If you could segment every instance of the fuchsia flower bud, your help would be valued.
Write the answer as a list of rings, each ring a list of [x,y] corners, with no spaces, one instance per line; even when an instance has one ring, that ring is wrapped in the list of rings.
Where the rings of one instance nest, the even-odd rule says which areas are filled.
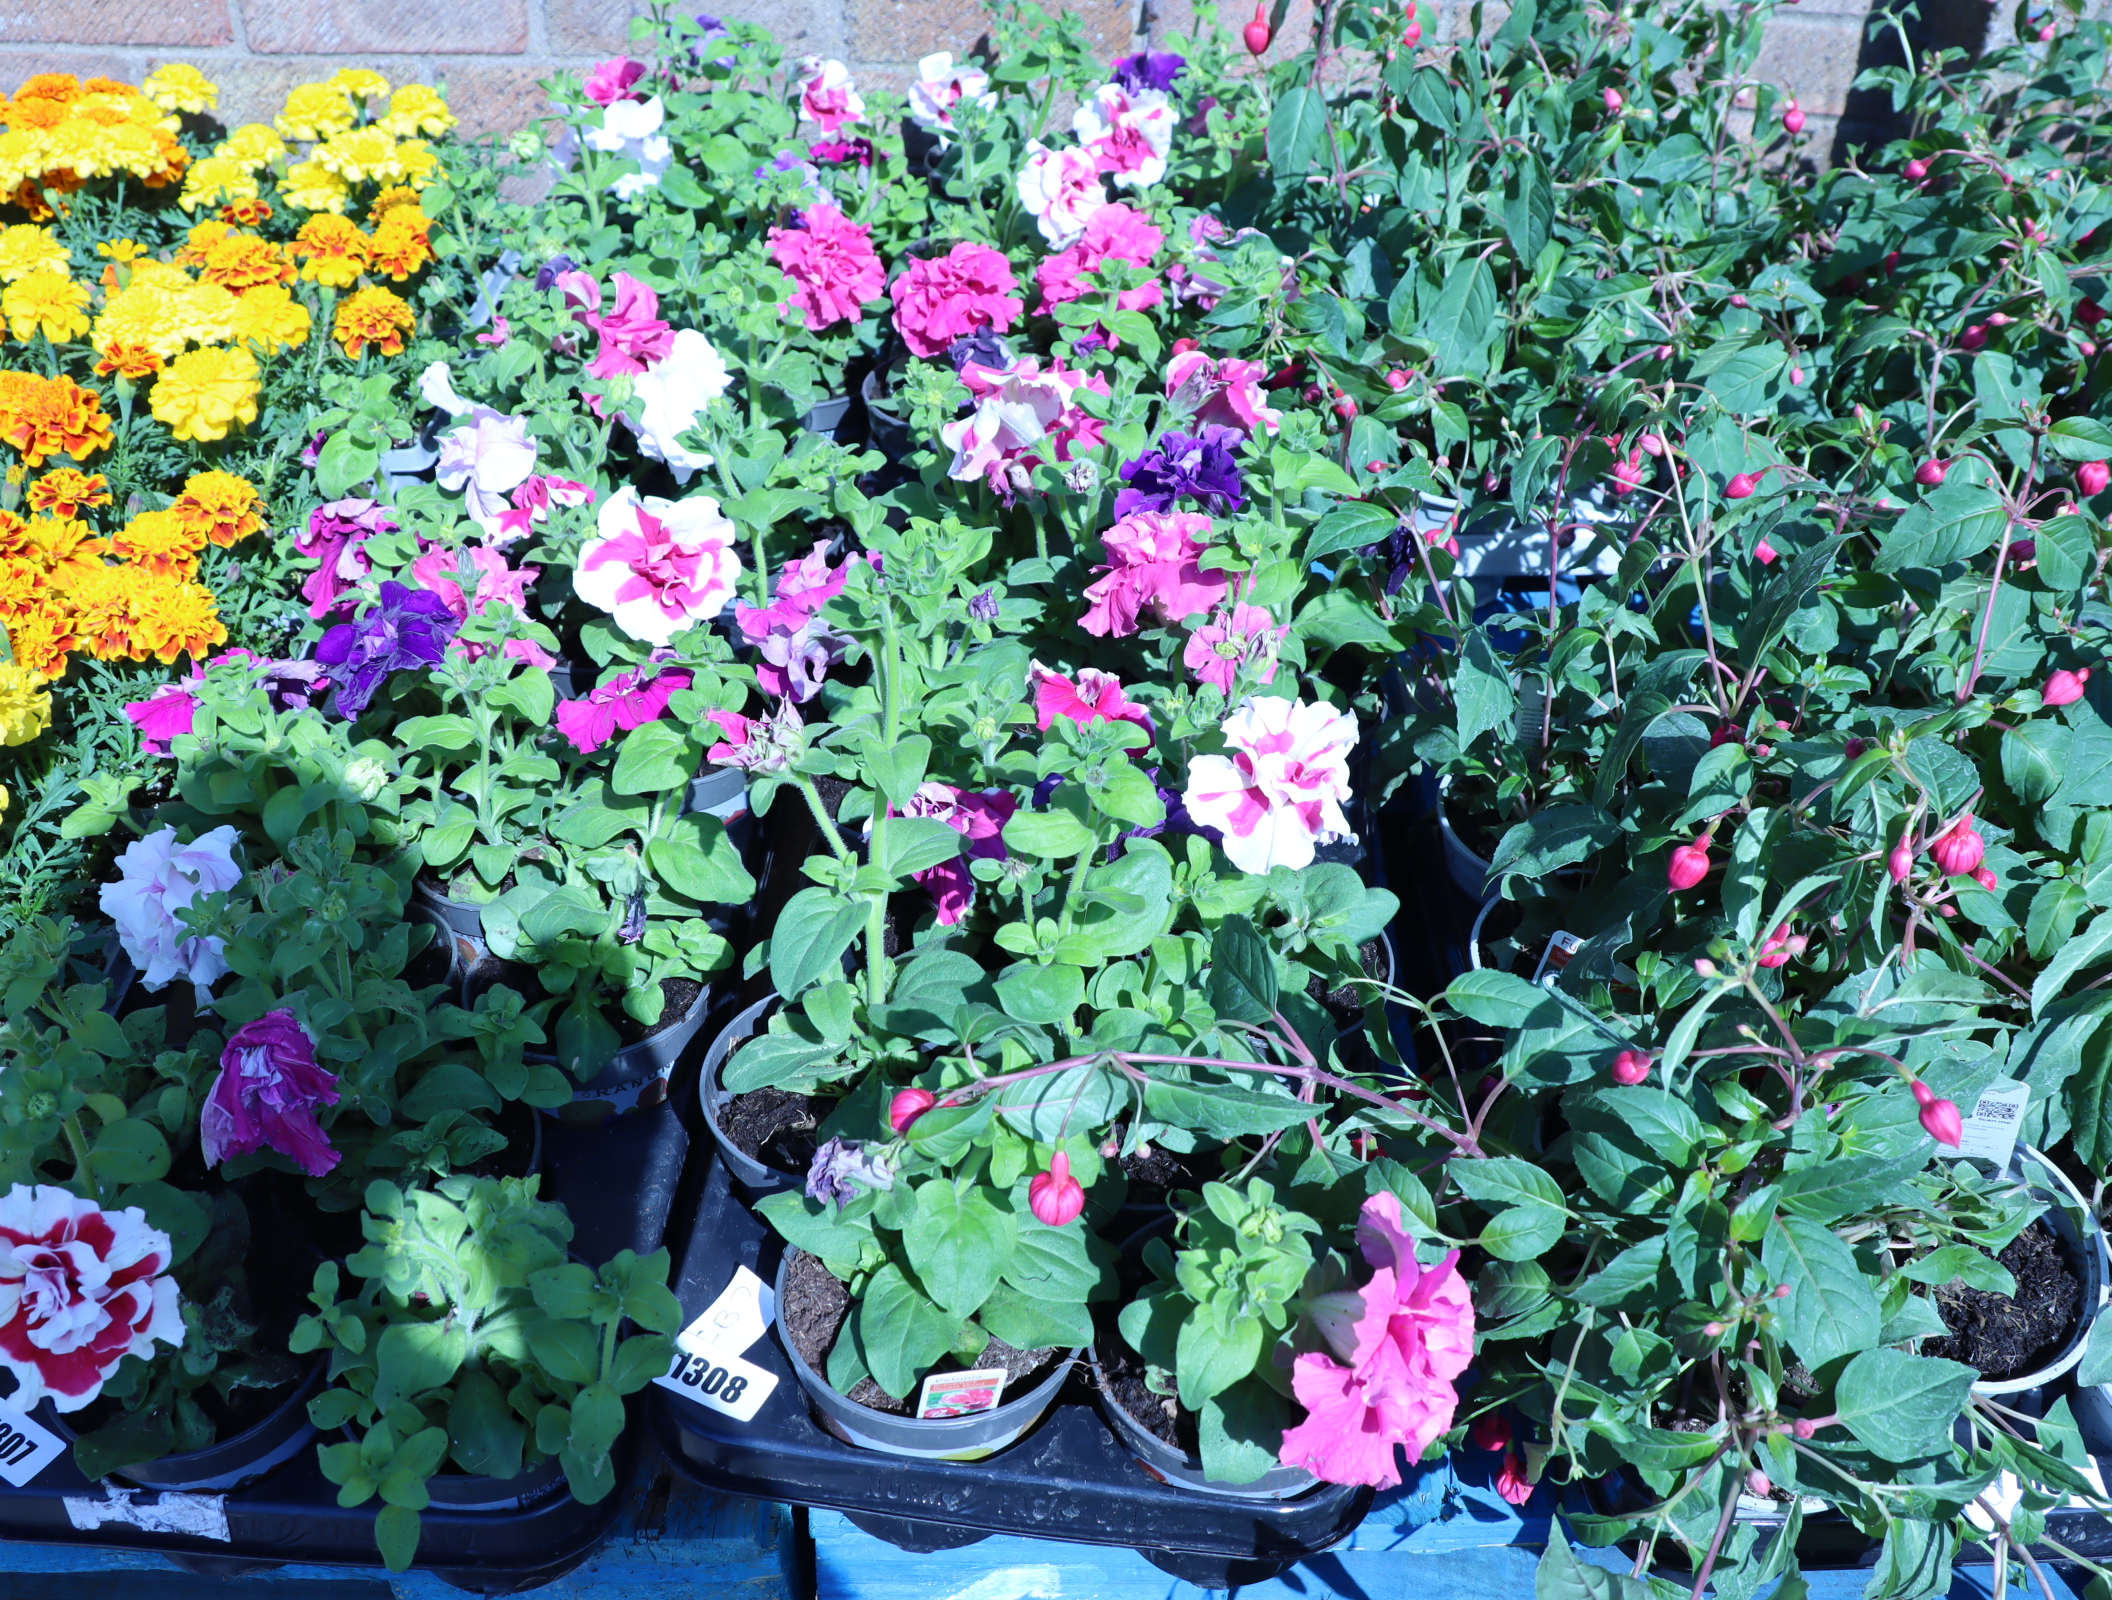
[[[1791,1431],[1798,1440],[1808,1440],[1814,1437],[1818,1430],[1818,1424],[1809,1418],[1798,1418],[1791,1423]]]
[[[1411,18],[1404,32],[1404,42],[1408,47],[1413,48],[1419,45],[1422,37],[1422,27],[1419,19]]]
[[[1808,937],[1791,933],[1789,923],[1778,925],[1763,943],[1758,965],[1769,968],[1779,968],[1808,948]]]
[[[2112,480],[2112,463],[2098,461],[2085,463],[2078,467],[2076,473],[2077,486],[2083,496],[2090,497],[2103,492]]]
[[[1799,365],[1792,364],[1790,368],[1790,376],[1792,385],[1801,387],[1805,379],[1804,369]]]
[[[1754,551],[1755,559],[1764,565],[1771,565],[1778,557],[1779,553],[1763,535],[1757,542]]]
[[[1749,307],[1749,299],[1741,293],[1735,293],[1730,296],[1729,303],[1733,307],[1742,309]]]
[[[1029,1208],[1037,1219],[1051,1227],[1062,1227],[1076,1219],[1083,1212],[1085,1201],[1083,1188],[1070,1173],[1070,1161],[1067,1152],[1057,1151],[1053,1157],[1048,1171],[1036,1176],[1029,1185]]]
[[[1966,327],[1960,337],[1960,347],[1967,351],[1975,351],[1985,346],[1988,337],[1985,324],[1973,324]]]
[[[1756,1468],[1749,1470],[1747,1484],[1749,1492],[1756,1496],[1767,1497],[1772,1495],[1773,1487],[1771,1479],[1762,1471]]]
[[[1776,466],[1771,464],[1753,473],[1740,473],[1729,479],[1725,486],[1724,494],[1727,499],[1735,500],[1749,497],[1754,494],[1767,473],[1776,470]]]
[[[1891,853],[1888,860],[1888,869],[1893,880],[1902,885],[1908,882],[1912,875],[1915,850],[1910,840],[1903,840]]]
[[[1709,852],[1710,834],[1704,833],[1691,843],[1678,847],[1672,852],[1667,869],[1667,877],[1670,887],[1675,890],[1690,889],[1702,881],[1710,870]]]
[[[1610,1073],[1615,1081],[1624,1086],[1635,1086],[1647,1081],[1651,1068],[1651,1059],[1648,1053],[1632,1050],[1624,1050],[1617,1055]]]
[[[1962,1143],[1963,1126],[1961,1113],[1954,1102],[1939,1097],[1920,1080],[1914,1079],[1909,1082],[1915,1099],[1920,1108],[1920,1121],[1925,1130],[1940,1143],[1955,1148]]]
[[[1608,113],[1618,113],[1623,108],[1624,98],[1619,90],[1609,87],[1604,90],[1602,97],[1605,108]]]
[[[1906,163],[1903,169],[1903,175],[1910,181],[1918,183],[1925,179],[1928,173],[1928,164],[1924,161],[1917,158]]]
[[[1868,742],[1860,737],[1852,737],[1845,743],[1844,754],[1850,760],[1858,759],[1869,747]]]
[[[1712,1321],[1705,1324],[1702,1331],[1705,1336],[1711,1338],[1720,1338],[1727,1331],[1726,1325],[1718,1321]]]
[[[1641,448],[1653,458],[1662,458],[1665,453],[1665,445],[1662,438],[1657,433],[1645,433],[1640,439]]]
[[[1794,135],[1801,133],[1806,125],[1806,114],[1792,101],[1783,114],[1783,125],[1787,133]]]
[[[1998,888],[1998,879],[1991,869],[1982,866],[1972,870],[1970,876],[1982,889],[1992,892]]]
[[[1940,459],[1932,458],[1922,463],[1917,469],[1914,476],[1917,483],[1930,487],[1940,486],[1947,476],[1948,464]]]
[[[1772,1296],[1777,1299],[1786,1299],[1792,1294],[1792,1286],[1787,1283],[1777,1284]]]
[[[1385,376],[1385,380],[1389,388],[1397,392],[1404,390],[1408,386],[1410,379],[1409,373],[1402,369],[1391,369]]]
[[[1242,33],[1243,41],[1252,56],[1260,57],[1268,49],[1272,39],[1272,32],[1268,21],[1265,3],[1258,3],[1253,20],[1245,26]]]
[[[1506,1418],[1499,1413],[1492,1413],[1477,1419],[1470,1430],[1470,1441],[1476,1449],[1499,1451],[1508,1448],[1512,1438],[1512,1430]]]
[[[2085,298],[2077,306],[2075,316],[2086,327],[2094,328],[2107,314],[2104,308],[2092,298]]]
[[[1662,344],[1657,349],[1656,353],[1657,359],[1662,361],[1671,359],[1675,352],[1674,346],[1670,344]]]
[[[895,1094],[890,1105],[889,1118],[892,1127],[898,1134],[905,1133],[914,1122],[936,1104],[936,1096],[931,1092],[921,1088],[912,1087],[901,1090]]]
[[[1939,869],[1948,877],[1968,874],[1981,864],[1985,853],[1985,842],[1974,826],[1969,812],[1930,844],[1929,850]]]
[[[2042,700],[2045,707],[2050,709],[2066,706],[2083,698],[2086,684],[2091,674],[2091,668],[2060,669],[2050,674],[2042,690]]]

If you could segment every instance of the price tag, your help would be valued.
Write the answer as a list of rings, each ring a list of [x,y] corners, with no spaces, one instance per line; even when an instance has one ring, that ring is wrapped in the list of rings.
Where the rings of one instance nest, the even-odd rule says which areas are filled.
[[[1999,1078],[1983,1090],[1969,1118],[1965,1121],[1958,1154],[1984,1160],[2003,1170],[2009,1165],[2030,1095],[2028,1084]]]
[[[25,1487],[65,1448],[63,1440],[11,1405],[0,1404],[0,1477],[14,1487]]]
[[[1538,985],[1551,971],[1560,972],[1583,946],[1586,941],[1569,931],[1558,931],[1551,935],[1533,975],[1533,982]]]
[[[678,1349],[668,1373],[653,1380],[657,1384],[692,1401],[744,1423],[751,1421],[778,1384],[777,1376],[737,1356],[700,1356]]]
[[[653,1380],[676,1394],[742,1422],[750,1421],[778,1384],[778,1376],[742,1358],[744,1352],[764,1335],[775,1316],[774,1291],[744,1265],[712,1305],[675,1337],[677,1350],[669,1372]]]

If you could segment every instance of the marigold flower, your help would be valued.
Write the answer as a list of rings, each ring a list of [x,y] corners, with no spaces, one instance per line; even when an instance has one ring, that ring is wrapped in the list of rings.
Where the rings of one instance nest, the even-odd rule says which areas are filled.
[[[74,517],[81,509],[110,505],[112,501],[107,478],[100,474],[86,474],[74,468],[60,468],[46,474],[31,486],[26,500],[33,511],[54,513],[63,517]]]
[[[48,576],[35,558],[25,555],[0,555],[0,622],[12,628],[17,620],[43,610],[50,598],[51,584]]]
[[[299,274],[304,278],[334,288],[349,288],[365,270],[370,259],[370,241],[355,223],[344,217],[326,212],[310,218],[300,229],[290,247],[293,256],[302,263]]]
[[[323,87],[339,90],[347,95],[363,100],[372,101],[388,98],[390,94],[390,83],[382,74],[371,69],[355,68],[341,68],[325,81]]]
[[[429,184],[447,176],[431,146],[423,140],[406,140],[398,147],[397,158],[402,170],[403,180],[415,190],[421,190]]]
[[[171,665],[184,653],[200,659],[228,638],[212,592],[201,584],[157,577],[140,584],[135,591],[130,656],[137,661],[152,658]]]
[[[195,67],[185,63],[169,63],[158,68],[147,77],[141,86],[142,94],[160,108],[169,112],[200,113],[217,106],[218,88]]]
[[[38,468],[49,456],[63,454],[78,462],[113,443],[112,425],[102,410],[100,395],[64,377],[46,380],[30,374],[0,373],[0,438],[21,453],[25,467]]]
[[[119,264],[130,263],[148,254],[148,247],[131,238],[117,238],[97,244],[97,254]],[[48,229],[31,231],[48,233]],[[11,227],[7,232],[12,233]]]
[[[0,510],[0,557],[27,556],[33,551],[33,543],[30,534],[30,523],[24,518],[11,511]]]
[[[358,358],[368,344],[373,344],[381,354],[391,356],[402,353],[405,337],[415,329],[415,316],[410,306],[399,296],[386,288],[370,287],[356,291],[338,307],[332,333],[350,357]]]
[[[70,271],[70,261],[67,249],[56,237],[51,228],[29,224],[14,224],[0,230],[0,283],[11,284],[35,271],[50,270],[65,273]]]
[[[12,661],[0,662],[0,745],[15,746],[31,742],[48,728],[51,720],[51,697],[44,689],[46,677]]]
[[[209,248],[237,232],[232,225],[216,218],[199,221],[188,230],[185,243],[174,252],[173,261],[180,266],[195,267],[202,265]]]
[[[270,220],[275,213],[269,203],[258,197],[224,206],[219,214],[222,221],[247,228],[255,228]]]
[[[207,540],[184,524],[171,510],[141,512],[112,538],[114,553],[140,571],[182,579],[196,577],[199,557]]]
[[[389,113],[378,124],[401,140],[419,134],[437,138],[457,126],[457,119],[449,112],[445,99],[431,86],[413,83],[399,87],[391,98]]]
[[[334,134],[311,153],[313,161],[350,184],[372,181],[398,180],[405,175],[399,156],[397,140],[383,128],[371,126]]]
[[[187,212],[194,212],[201,206],[244,203],[258,199],[260,192],[258,182],[248,163],[214,154],[191,164],[185,175],[185,184],[177,202]]]
[[[118,377],[135,383],[161,372],[164,363],[158,354],[145,346],[112,342],[103,353],[95,368],[98,375]]]
[[[51,680],[61,677],[67,670],[70,651],[78,646],[67,615],[53,608],[44,607],[7,621],[6,630],[16,663]]]
[[[351,188],[344,180],[315,161],[311,160],[291,166],[279,186],[279,196],[289,204],[303,210],[315,212],[343,212],[350,203]]]
[[[399,208],[388,213],[373,234],[370,247],[373,266],[378,273],[385,273],[394,281],[404,281],[435,259],[429,240],[429,221],[422,211]]]
[[[254,234],[231,233],[206,248],[201,269],[201,279],[223,286],[237,294],[266,285],[293,282],[296,269],[281,247]]]
[[[290,290],[281,283],[249,290],[237,298],[234,310],[234,342],[258,347],[266,355],[305,344],[311,328],[311,316],[307,308],[294,299]]]
[[[111,542],[84,522],[69,516],[44,516],[27,523],[25,534],[27,552],[39,563],[57,589],[65,591],[106,570],[106,558],[111,552]]]
[[[259,375],[255,359],[247,349],[205,349],[180,356],[159,376],[150,394],[153,416],[171,428],[176,439],[209,442],[225,438],[234,427],[253,423],[258,415]]]
[[[350,95],[333,82],[301,84],[291,91],[273,125],[285,139],[311,142],[324,140],[355,125],[358,116]]]
[[[64,586],[63,595],[72,648],[99,660],[127,659],[132,656],[133,600],[149,578],[135,569],[98,564],[92,569],[79,572]]]
[[[242,126],[222,141],[212,154],[214,158],[238,163],[252,170],[288,156],[288,146],[274,129],[262,123],[250,123]]]
[[[192,474],[170,510],[186,528],[215,545],[229,547],[259,531],[263,526],[261,494],[251,482],[236,474],[215,470]]]
[[[4,315],[16,340],[29,341],[40,331],[55,346],[87,333],[91,322],[84,309],[90,298],[90,289],[58,271],[41,269],[27,274],[0,291],[0,315]]]
[[[383,187],[368,206],[367,219],[370,226],[377,226],[393,211],[406,207],[419,210],[421,224],[429,228],[431,219],[424,217],[418,191],[406,185],[399,184]]]

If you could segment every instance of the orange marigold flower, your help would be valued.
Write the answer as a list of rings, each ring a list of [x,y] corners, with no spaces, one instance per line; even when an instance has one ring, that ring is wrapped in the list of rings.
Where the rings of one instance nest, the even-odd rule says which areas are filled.
[[[229,223],[246,227],[259,227],[275,214],[269,203],[260,198],[253,198],[224,206],[220,214],[221,219]]]
[[[102,660],[122,659],[133,655],[132,634],[135,595],[148,581],[142,573],[126,568],[99,566],[92,572],[84,572],[66,585],[63,594],[67,625],[74,647]]]
[[[33,511],[55,513],[62,517],[74,518],[81,509],[111,505],[112,501],[107,478],[101,474],[86,474],[74,468],[60,468],[45,474],[31,486],[27,501]]]
[[[54,679],[63,675],[67,669],[69,652],[79,644],[72,628],[70,613],[46,604],[18,618],[10,618],[5,625],[15,661],[23,667]]]
[[[302,261],[301,276],[329,287],[346,288],[354,284],[371,259],[369,238],[349,219],[330,212],[318,212],[299,230],[290,248],[295,258]]]
[[[382,188],[369,207],[368,218],[370,224],[378,226],[388,215],[401,208],[420,209],[419,191],[406,185],[396,185]]]
[[[151,130],[160,155],[160,166],[142,176],[142,184],[148,189],[158,189],[183,179],[189,167],[191,158],[186,148],[166,131],[158,128]]]
[[[49,98],[68,104],[83,92],[83,86],[76,75],[64,73],[44,73],[34,75],[24,81],[16,93],[17,98],[28,97]]]
[[[39,563],[30,557],[17,555],[0,557],[0,618],[12,623],[14,619],[27,616],[45,605],[51,587],[49,578]]]
[[[143,571],[185,579],[196,577],[199,556],[207,541],[202,533],[185,524],[172,510],[139,512],[113,539],[112,546],[116,555]]]
[[[103,571],[112,547],[109,540],[75,517],[39,517],[28,525],[29,550],[60,590],[67,590]]]
[[[391,356],[402,353],[405,336],[415,329],[415,316],[411,308],[402,298],[385,288],[369,287],[357,291],[338,307],[334,325],[334,335],[351,357],[358,358],[368,344],[374,345],[382,354]]]
[[[169,512],[187,529],[204,541],[227,548],[259,531],[263,526],[261,494],[248,480],[234,474],[216,470],[192,474]]]
[[[68,116],[68,106],[66,102],[38,95],[19,95],[7,105],[7,122],[14,129],[53,129]]]
[[[177,264],[192,267],[202,266],[211,247],[236,233],[236,229],[228,223],[215,219],[208,219],[198,223],[189,229],[186,243],[175,252],[173,259]]]
[[[65,377],[46,380],[30,374],[0,373],[0,383],[0,438],[20,452],[27,467],[40,467],[49,456],[64,454],[79,462],[112,444],[114,436],[110,419],[103,413],[99,394]]]
[[[144,585],[135,598],[132,649],[133,659],[143,660],[150,656],[170,665],[183,653],[199,659],[228,639],[227,631],[220,619],[215,598],[209,589],[200,583],[161,580]]]
[[[164,364],[161,357],[153,350],[143,346],[113,342],[94,368],[98,375],[118,377],[139,382],[160,372]]]
[[[421,211],[396,210],[390,213],[376,229],[370,247],[373,264],[378,273],[386,273],[392,280],[401,282],[435,259],[429,240],[429,221]]]
[[[280,247],[256,235],[235,233],[208,246],[201,270],[202,280],[220,284],[238,294],[252,288],[293,281],[296,269]]]
[[[0,510],[0,557],[31,555],[33,548],[29,521],[11,511]]]

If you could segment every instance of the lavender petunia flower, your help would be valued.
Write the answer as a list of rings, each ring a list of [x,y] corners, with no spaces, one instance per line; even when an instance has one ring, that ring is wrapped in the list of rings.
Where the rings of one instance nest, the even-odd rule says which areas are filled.
[[[1167,512],[1182,498],[1192,498],[1213,514],[1236,512],[1244,503],[1242,476],[1234,454],[1245,439],[1238,429],[1206,424],[1195,436],[1168,430],[1145,455],[1120,467],[1124,486],[1118,493],[1114,513],[1118,520],[1139,511]]]
[[[969,614],[974,619],[987,622],[997,621],[1001,615],[1001,607],[992,588],[986,588],[970,599],[968,608]]]
[[[954,341],[944,354],[957,373],[970,362],[1002,373],[1013,365],[1013,357],[1006,342],[988,322],[979,325],[970,333]]]
[[[312,1038],[291,1010],[275,1009],[233,1033],[222,1054],[220,1072],[201,1111],[200,1150],[208,1166],[267,1147],[286,1155],[313,1177],[331,1172],[342,1159],[317,1121],[317,1107],[338,1102],[337,1077],[318,1065]]]
[[[439,665],[460,624],[439,595],[391,581],[381,583],[379,604],[355,623],[337,626],[325,634],[314,652],[337,686],[329,706],[348,721],[362,715],[389,675],[398,670]]]
[[[1149,90],[1170,91],[1176,80],[1186,71],[1185,57],[1173,52],[1147,52],[1115,60],[1112,69],[1113,79],[1133,95]]]
[[[824,1202],[847,1203],[858,1196],[861,1190],[888,1190],[893,1187],[894,1171],[884,1154],[870,1151],[858,1141],[830,1138],[817,1151],[810,1168],[806,1190],[808,1197]]]
[[[552,258],[539,269],[535,278],[535,288],[540,292],[553,288],[562,274],[578,270],[575,262],[567,255],[560,254]]]

